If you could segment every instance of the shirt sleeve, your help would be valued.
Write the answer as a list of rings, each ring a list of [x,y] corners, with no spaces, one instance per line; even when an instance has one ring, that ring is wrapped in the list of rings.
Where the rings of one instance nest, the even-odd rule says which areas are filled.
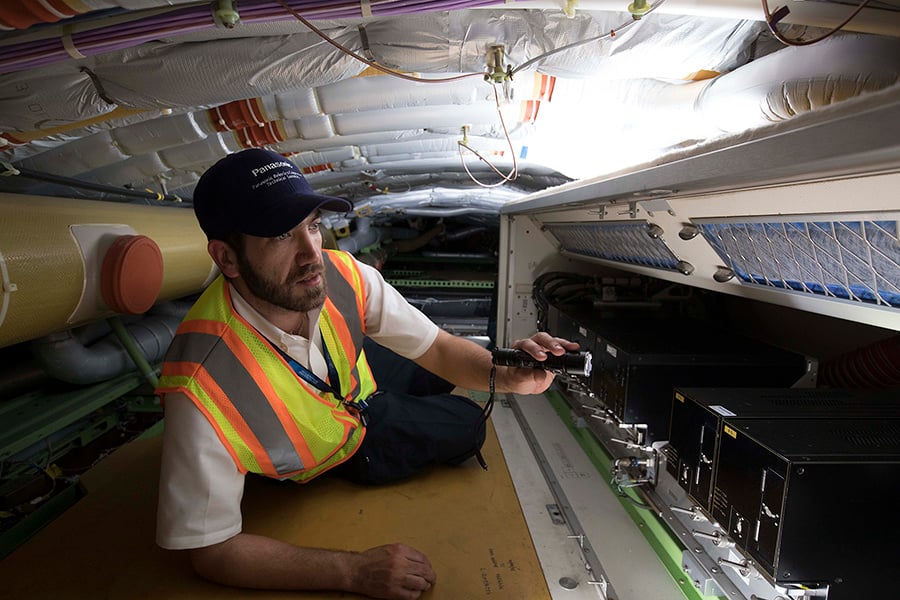
[[[378,270],[364,263],[357,262],[366,285],[367,299],[365,315],[367,333],[372,339],[408,359],[418,358],[432,345],[439,332],[438,326],[419,310],[410,304],[395,288],[385,281]]]
[[[165,395],[165,421],[157,516],[156,544],[167,549],[186,549],[204,547],[224,541],[241,532],[242,525],[241,506],[245,476],[239,472],[231,456],[221,442],[208,420],[186,395],[179,393],[170,393]]]

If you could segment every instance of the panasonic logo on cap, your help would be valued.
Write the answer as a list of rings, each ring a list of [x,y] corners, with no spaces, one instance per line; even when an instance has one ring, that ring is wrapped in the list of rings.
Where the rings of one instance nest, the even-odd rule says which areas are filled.
[[[254,169],[250,172],[254,177],[280,167],[284,167],[291,168],[291,164],[284,161],[274,162]]]

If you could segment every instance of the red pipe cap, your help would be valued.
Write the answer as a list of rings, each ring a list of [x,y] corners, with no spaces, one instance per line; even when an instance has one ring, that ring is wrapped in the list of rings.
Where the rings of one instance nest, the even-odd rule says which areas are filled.
[[[163,277],[163,263],[161,251],[158,246],[151,238],[141,235],[126,235],[116,239],[105,254],[101,270],[101,293],[104,301],[110,309],[122,314],[142,314],[151,308],[156,301],[161,290]]]

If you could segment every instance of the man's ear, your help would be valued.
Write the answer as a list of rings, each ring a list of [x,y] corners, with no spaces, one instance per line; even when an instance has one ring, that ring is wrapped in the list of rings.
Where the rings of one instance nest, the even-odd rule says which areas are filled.
[[[210,240],[208,243],[208,253],[226,278],[232,279],[239,276],[239,271],[237,265],[237,257],[233,248],[228,244],[221,240]]]

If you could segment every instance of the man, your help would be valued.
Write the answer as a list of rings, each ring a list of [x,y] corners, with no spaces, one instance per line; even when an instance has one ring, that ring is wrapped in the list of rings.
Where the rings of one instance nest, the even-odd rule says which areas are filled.
[[[398,542],[358,552],[302,547],[242,532],[240,505],[246,472],[305,482],[327,471],[361,473],[389,438],[391,399],[374,394],[376,385],[361,345],[365,335],[457,386],[486,391],[493,367],[489,351],[442,331],[383,280],[377,270],[360,263],[347,253],[322,250],[320,210],[347,212],[352,207],[346,200],[317,195],[292,163],[271,151],[252,149],[225,157],[203,174],[194,191],[194,210],[221,276],[208,287],[182,323],[166,357],[158,392],[164,396],[166,414],[156,542],[166,549],[188,549],[195,572],[208,579],[237,587],[349,591],[379,598],[415,599],[434,584],[435,574],[426,556]],[[496,367],[496,390],[528,394],[546,391],[554,376],[543,370]],[[576,344],[541,333],[513,344],[540,360],[578,348]],[[476,421],[471,420],[454,437],[472,447]],[[447,455],[436,461],[452,462]]]

